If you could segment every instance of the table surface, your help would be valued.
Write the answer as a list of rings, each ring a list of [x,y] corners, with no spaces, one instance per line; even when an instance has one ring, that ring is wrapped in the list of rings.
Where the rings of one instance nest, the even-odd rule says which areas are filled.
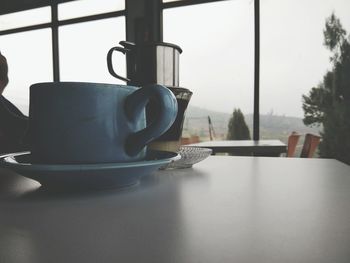
[[[39,183],[4,170],[0,170],[0,262],[8,263],[101,262],[172,262],[176,263],[209,262],[230,263],[234,262],[269,263],[305,262],[309,263],[350,262],[350,167],[335,160],[318,159],[212,156],[190,169],[159,171],[144,178],[138,185],[120,190],[110,190],[90,192],[55,192],[39,188]]]
[[[278,154],[283,153],[287,151],[287,145],[279,140],[223,140],[219,141],[209,141],[192,144],[190,146],[202,147],[211,149],[215,152],[228,152],[235,153],[233,152],[242,153],[248,152],[261,153],[274,153]]]

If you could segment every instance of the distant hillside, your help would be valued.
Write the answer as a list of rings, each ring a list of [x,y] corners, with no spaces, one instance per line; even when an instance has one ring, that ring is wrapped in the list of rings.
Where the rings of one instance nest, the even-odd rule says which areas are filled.
[[[295,131],[301,134],[312,133],[319,134],[321,127],[316,127],[312,128],[304,125],[302,118],[295,117],[291,117],[280,115],[266,114],[268,115],[260,115],[260,137],[263,139],[280,139],[286,143],[288,137],[291,132]],[[253,122],[253,116],[254,115],[250,114],[245,117],[248,125]],[[252,126],[250,126],[250,130],[252,133]]]
[[[186,118],[184,124],[184,130],[183,132],[184,136],[195,135],[199,135],[200,137],[207,138],[209,133],[208,126],[208,116],[210,116],[216,134],[218,139],[223,139],[226,137],[228,122],[232,114],[213,111],[206,109],[193,106],[189,106],[186,113]],[[260,115],[260,137],[263,139],[279,139],[286,142],[289,134],[293,131],[296,131],[302,134],[310,132],[315,133],[319,133],[320,128],[311,128],[304,125],[301,118],[294,117],[290,117],[282,115],[266,114],[268,115]],[[252,135],[253,129],[253,115],[248,113],[245,117],[246,122]]]

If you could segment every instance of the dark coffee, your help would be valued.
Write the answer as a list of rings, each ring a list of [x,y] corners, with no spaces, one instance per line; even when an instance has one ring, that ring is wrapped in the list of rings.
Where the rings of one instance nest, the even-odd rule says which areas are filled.
[[[187,108],[189,101],[184,99],[181,99],[177,98],[178,108],[178,113],[176,118],[173,124],[169,129],[169,130],[159,137],[156,141],[173,141],[178,140],[181,138],[183,127],[184,120],[185,116],[185,112]]]
[[[192,93],[189,89],[173,87],[167,87],[172,91],[176,98],[178,105],[178,112],[175,120],[172,126],[161,136],[154,142],[167,141],[176,141],[180,140],[182,133],[184,120],[185,116],[185,112],[189,103]],[[152,122],[152,118],[157,115],[156,108],[154,103],[150,103],[150,104],[147,110],[147,121]]]

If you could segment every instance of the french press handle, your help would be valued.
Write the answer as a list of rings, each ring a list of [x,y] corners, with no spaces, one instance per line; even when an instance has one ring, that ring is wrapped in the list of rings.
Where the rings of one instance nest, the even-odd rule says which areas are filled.
[[[114,77],[127,82],[130,82],[130,80],[129,78],[118,75],[114,70],[113,65],[112,56],[114,51],[116,51],[120,52],[124,54],[131,51],[130,49],[119,47],[113,47],[108,51],[107,58],[107,65],[109,73]]]

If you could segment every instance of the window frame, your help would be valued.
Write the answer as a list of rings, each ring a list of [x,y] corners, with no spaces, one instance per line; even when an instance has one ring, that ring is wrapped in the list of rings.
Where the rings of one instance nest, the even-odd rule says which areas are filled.
[[[59,53],[59,35],[58,31],[60,26],[68,25],[105,19],[108,18],[122,17],[122,16],[126,17],[126,9],[110,12],[92,15],[69,19],[63,20],[58,20],[58,5],[61,3],[52,3],[51,5],[47,5],[51,8],[51,22],[38,24],[34,25],[21,27],[5,30],[0,31],[0,36],[18,33],[31,31],[41,29],[51,28],[52,42],[52,50],[53,72],[53,81],[60,81],[60,76]],[[25,11],[31,10],[36,8],[32,8]]]

